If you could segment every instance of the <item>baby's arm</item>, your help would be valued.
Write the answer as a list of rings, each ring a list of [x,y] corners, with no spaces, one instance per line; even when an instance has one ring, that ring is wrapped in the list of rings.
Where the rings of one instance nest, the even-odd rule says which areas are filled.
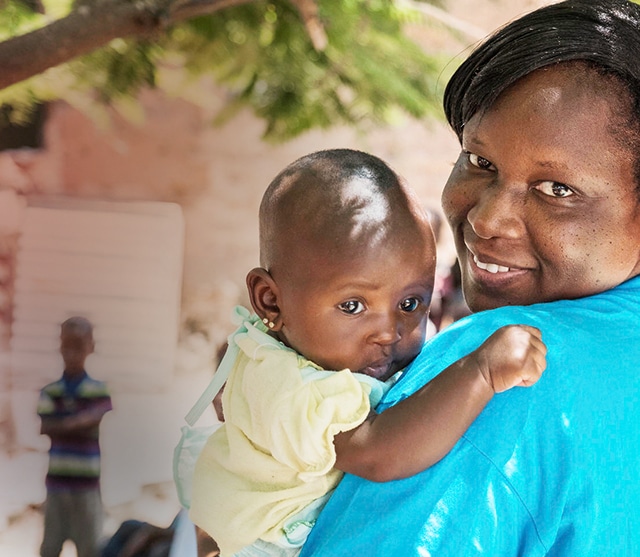
[[[546,349],[538,329],[521,325],[510,325],[497,330],[479,348],[450,366],[417,392],[380,414],[371,413],[367,420],[357,428],[336,435],[334,441],[337,455],[336,468],[374,481],[386,481],[411,476],[433,465],[447,454],[495,394],[516,386],[531,386],[538,380],[546,366]]]

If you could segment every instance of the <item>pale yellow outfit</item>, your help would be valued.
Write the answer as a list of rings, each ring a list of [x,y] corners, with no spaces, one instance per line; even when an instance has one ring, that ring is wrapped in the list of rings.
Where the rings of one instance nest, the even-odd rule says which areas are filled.
[[[244,322],[229,339],[230,350],[234,344],[238,349],[223,395],[226,422],[208,440],[198,459],[194,473],[190,518],[216,540],[223,556],[230,556],[259,539],[285,547],[302,545],[304,538],[292,531],[300,521],[311,527],[313,520],[299,520],[312,505],[335,487],[343,474],[334,468],[336,457],[333,440],[337,433],[352,429],[362,423],[387,389],[385,384],[373,378],[348,371],[325,371],[267,334],[267,329],[256,316],[244,310]]]

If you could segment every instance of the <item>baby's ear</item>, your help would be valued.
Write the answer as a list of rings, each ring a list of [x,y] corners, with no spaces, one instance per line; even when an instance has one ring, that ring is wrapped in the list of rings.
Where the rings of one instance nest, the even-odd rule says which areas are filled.
[[[280,327],[280,309],[278,305],[278,301],[279,291],[276,283],[268,271],[263,268],[253,268],[247,275],[246,280],[247,288],[253,310],[268,326],[270,330],[277,331]]]

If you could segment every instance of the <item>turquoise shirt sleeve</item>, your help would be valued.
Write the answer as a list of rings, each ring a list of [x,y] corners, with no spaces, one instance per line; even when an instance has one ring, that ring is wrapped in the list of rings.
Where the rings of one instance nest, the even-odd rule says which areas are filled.
[[[402,379],[389,392],[377,409],[382,412],[415,391],[440,371],[481,344],[498,327],[512,323],[527,323],[541,328],[548,351],[548,367],[539,382],[531,388],[516,388],[497,395],[447,456],[436,465],[410,478],[384,483],[375,483],[346,474],[327,504],[302,551],[301,557],[346,555],[459,557],[474,556],[526,557],[539,556],[586,557],[606,555],[632,556],[640,545],[640,337],[640,279],[634,279],[613,290],[588,298],[522,307],[508,307],[468,316],[430,340]]]

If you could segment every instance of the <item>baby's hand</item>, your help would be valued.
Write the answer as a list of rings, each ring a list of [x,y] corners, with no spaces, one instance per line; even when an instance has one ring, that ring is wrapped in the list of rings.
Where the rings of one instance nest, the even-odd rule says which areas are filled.
[[[541,331],[534,327],[523,325],[511,325],[500,328],[487,339],[475,352],[480,371],[484,378],[496,394],[516,386],[530,386],[537,382],[546,367],[546,357],[547,349],[541,338]]]

